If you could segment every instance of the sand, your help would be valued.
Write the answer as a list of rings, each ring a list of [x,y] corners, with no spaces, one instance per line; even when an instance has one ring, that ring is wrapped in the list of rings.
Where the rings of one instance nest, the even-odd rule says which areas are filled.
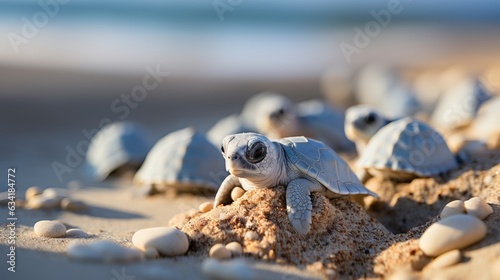
[[[401,271],[426,279],[469,279],[473,278],[492,279],[491,268],[500,266],[500,156],[498,152],[491,152],[477,157],[475,161],[436,179],[417,179],[410,183],[396,184],[374,178],[366,185],[381,195],[381,201],[374,203],[367,198],[364,208],[346,199],[328,200],[319,195],[314,195],[314,226],[310,235],[303,237],[294,234],[286,216],[282,188],[248,193],[232,205],[219,208],[202,215],[196,210],[202,202],[213,201],[213,197],[184,194],[174,196],[157,195],[150,197],[132,196],[129,191],[133,187],[130,180],[119,180],[102,183],[81,183],[86,180],[76,171],[65,177],[66,181],[58,184],[50,166],[51,161],[64,161],[66,145],[73,147],[82,139],[81,129],[95,129],[100,119],[109,116],[109,105],[113,98],[73,100],[74,96],[63,97],[62,92],[57,103],[50,99],[3,100],[3,113],[10,116],[2,118],[8,140],[2,148],[2,164],[19,167],[18,197],[22,198],[25,189],[34,184],[43,187],[68,187],[72,198],[86,202],[91,207],[88,211],[76,213],[59,210],[44,211],[16,208],[17,223],[16,242],[16,273],[7,272],[5,263],[8,246],[6,222],[7,211],[4,205],[0,208],[0,259],[4,264],[0,270],[0,279],[133,279],[202,279],[201,262],[207,257],[210,243],[239,241],[245,246],[245,258],[269,279],[286,279],[357,278],[382,279]],[[139,229],[174,224],[188,232],[192,246],[187,256],[124,264],[105,264],[85,263],[69,260],[63,252],[72,238],[39,238],[34,234],[33,226],[38,220],[60,220],[69,228],[80,228],[91,235],[80,241],[111,240],[130,247],[133,233]],[[428,270],[424,266],[431,261],[418,250],[417,241],[425,229],[433,222],[446,203],[455,199],[467,199],[477,195],[492,205],[495,212],[484,221],[488,227],[487,237],[481,242],[463,250],[463,258],[459,264],[437,271]],[[203,120],[199,127],[206,128],[218,118],[233,112],[245,97],[267,87],[286,92],[309,92],[315,81],[304,87],[260,85],[251,89],[236,84],[226,92],[244,92],[227,103],[213,102],[213,98],[205,98],[199,103],[214,105],[198,110],[192,115],[176,119],[181,112],[193,104],[188,100],[168,102],[153,95],[131,115],[131,119],[146,124],[156,139],[168,132]],[[243,234],[249,230],[256,231],[259,237],[254,241],[246,240]],[[181,87],[168,84],[168,93],[183,92]],[[39,116],[47,126],[40,126],[33,116]],[[317,97],[309,94],[301,99]],[[89,115],[88,108],[93,108],[93,114]],[[220,218],[228,213],[234,216]],[[60,117],[65,112],[69,118]]]
[[[374,178],[368,183],[369,187],[385,187],[387,192],[381,192],[381,201],[373,203],[365,198],[367,211],[358,203],[342,198],[329,200],[320,194],[313,194],[313,225],[310,233],[305,236],[297,235],[289,223],[286,213],[283,187],[248,192],[231,205],[221,206],[202,215],[197,209],[200,204],[214,198],[186,194],[145,197],[133,196],[129,180],[113,181],[99,187],[78,186],[71,189],[70,197],[84,201],[91,207],[87,212],[76,213],[59,210],[48,211],[17,209],[18,227],[16,239],[18,264],[14,279],[27,279],[31,277],[54,278],[61,277],[72,271],[78,271],[74,279],[85,279],[106,276],[111,279],[124,268],[125,273],[142,279],[159,279],[163,277],[183,277],[187,279],[202,279],[201,262],[207,257],[211,244],[239,241],[244,246],[244,257],[250,260],[253,265],[271,278],[288,276],[293,277],[355,279],[361,278],[382,279],[396,272],[405,271],[423,279],[434,279],[437,273],[446,279],[467,279],[475,275],[486,275],[484,279],[489,279],[492,263],[500,258],[500,163],[500,153],[492,152],[487,155],[481,155],[477,160],[440,178],[415,179],[410,183],[395,184]],[[39,238],[34,234],[33,225],[42,218],[62,221],[69,228],[80,228],[92,235],[81,242],[107,239],[132,248],[131,237],[140,228],[172,225],[181,228],[189,237],[190,249],[186,256],[126,264],[90,264],[69,260],[65,255],[65,248],[72,238]],[[418,239],[426,228],[435,221],[442,207],[448,202],[455,199],[467,199],[473,196],[479,196],[491,204],[495,212],[485,220],[488,230],[487,238],[476,244],[463,250],[462,263],[438,271],[425,269],[425,265],[431,261],[418,248]],[[7,249],[6,228],[2,226],[0,243],[3,252]],[[252,230],[258,234],[257,240],[248,240],[244,234]],[[3,270],[1,276],[9,275],[10,280],[12,275]]]

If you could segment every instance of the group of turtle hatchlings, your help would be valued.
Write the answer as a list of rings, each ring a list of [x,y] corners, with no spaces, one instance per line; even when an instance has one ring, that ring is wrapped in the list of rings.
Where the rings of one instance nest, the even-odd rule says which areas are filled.
[[[377,195],[364,187],[363,183],[372,176],[380,176],[392,180],[409,180],[416,177],[437,176],[457,167],[461,161],[468,160],[463,153],[451,151],[444,137],[430,125],[409,115],[420,110],[409,106],[418,106],[415,96],[398,84],[398,91],[391,91],[389,100],[411,100],[403,104],[409,114],[394,116],[394,112],[401,112],[397,104],[389,104],[393,109],[387,118],[381,112],[386,112],[387,104],[382,108],[374,104],[352,106],[343,112],[318,100],[295,103],[285,96],[272,92],[261,93],[248,100],[239,115],[232,115],[222,119],[211,128],[206,135],[191,128],[180,129],[165,136],[154,145],[139,124],[128,122],[113,123],[102,129],[93,138],[87,154],[87,167],[92,177],[101,180],[128,169],[135,171],[134,184],[149,187],[148,193],[162,192],[168,189],[193,192],[216,192],[214,206],[232,203],[231,192],[236,186],[248,190],[286,185],[286,205],[290,222],[298,233],[306,234],[310,231],[312,205],[310,192],[320,192],[329,197],[348,195]],[[452,93],[445,93],[432,115],[432,120],[437,126],[444,125],[456,130],[452,124],[470,129],[500,131],[498,124],[490,121],[499,119],[499,97],[494,98],[475,80],[467,80],[457,88],[459,99],[455,100],[449,97]],[[343,154],[358,153],[359,157],[356,163],[357,173],[353,172],[349,166],[335,151]],[[387,77],[375,87],[384,89],[395,83],[393,77]],[[460,108],[454,121],[442,119],[456,108]],[[476,123],[474,117],[482,106],[484,111]],[[380,90],[378,98],[385,98]],[[365,82],[371,77],[363,77]]]

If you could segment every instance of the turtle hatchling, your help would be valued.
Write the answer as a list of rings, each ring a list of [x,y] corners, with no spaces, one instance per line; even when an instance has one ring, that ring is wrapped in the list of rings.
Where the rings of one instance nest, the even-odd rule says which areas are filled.
[[[369,141],[381,128],[391,122],[391,120],[381,115],[378,111],[367,105],[357,105],[351,107],[346,110],[345,126],[345,133],[348,139],[355,143],[358,154],[361,154]]]
[[[390,123],[380,129],[372,138],[366,147],[363,153],[356,163],[357,167],[364,169],[366,171],[359,176],[363,183],[370,177],[367,175],[382,176],[387,179],[400,180],[408,180],[417,177],[431,177],[447,171],[454,168],[458,165],[455,155],[451,152],[442,136],[428,125],[411,117],[407,117]]]
[[[439,100],[437,105],[431,117],[432,124],[438,129],[447,132],[466,127],[473,121],[481,105],[489,99],[491,98],[491,95],[482,82],[477,79],[471,78],[466,79],[462,79],[444,93]]]
[[[303,135],[322,141],[327,145],[338,151],[348,152],[352,152],[356,146],[345,136],[344,129],[344,117],[343,113],[338,112],[329,106],[324,102],[317,100],[306,101],[298,104],[293,103],[290,99],[280,94],[272,92],[264,92],[252,98],[253,102],[247,102],[252,110],[244,109],[242,115],[247,119],[253,119],[253,126],[261,133],[272,139],[276,139],[284,137]]]
[[[103,180],[112,174],[118,174],[125,173],[130,170],[134,172],[140,167],[152,145],[152,143],[142,128],[137,124],[130,122],[116,122],[103,127],[92,139],[87,152],[86,157],[87,172],[92,177],[99,180]]]
[[[219,146],[225,136],[231,134],[256,131],[252,128],[251,128],[240,115],[233,114],[219,120],[207,133],[208,138],[215,146]]]
[[[135,183],[153,187],[155,191],[163,192],[170,188],[181,191],[198,192],[210,191],[215,192],[224,178],[227,174],[224,169],[224,161],[220,159],[220,154],[217,148],[207,139],[205,135],[198,132],[191,128],[186,128],[170,133],[158,141],[147,156],[143,165],[137,173],[134,179]]]
[[[399,118],[413,115],[421,109],[421,106],[410,86],[402,79],[396,70],[380,65],[368,65],[361,69],[355,79],[356,83],[354,92],[359,103],[372,106],[382,112],[387,116],[391,118]]]
[[[241,187],[246,191],[259,188],[270,188],[280,185],[286,186],[286,201],[289,220],[297,232],[301,234],[307,234],[311,228],[312,202],[310,196],[310,192],[321,192],[330,197],[345,195],[377,195],[363,186],[344,160],[340,157],[330,148],[318,141],[301,136],[285,138],[272,141],[260,134],[252,133],[244,133],[240,134],[229,135],[224,138],[221,149],[226,164],[226,168],[230,173],[222,183],[215,197],[214,206],[231,203],[231,190],[236,187]]]

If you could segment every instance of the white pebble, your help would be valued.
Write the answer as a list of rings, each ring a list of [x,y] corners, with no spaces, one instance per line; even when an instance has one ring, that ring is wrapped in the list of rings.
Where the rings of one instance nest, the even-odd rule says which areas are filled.
[[[31,209],[42,209],[46,210],[53,209],[59,207],[60,203],[60,199],[51,197],[47,197],[40,195],[37,196],[33,197],[27,202],[27,207]]]
[[[459,250],[452,250],[441,255],[434,259],[426,268],[434,269],[438,269],[447,267],[451,266],[460,262],[461,256],[461,254]]]
[[[199,210],[201,213],[205,213],[213,209],[213,203],[211,202],[207,202],[200,204],[199,209]]]
[[[485,237],[487,232],[486,225],[480,220],[470,215],[453,215],[437,222],[432,225],[424,232],[419,241],[419,247],[426,255],[435,257],[451,250],[463,248],[477,242]]]
[[[64,237],[66,234],[66,227],[61,223],[56,221],[42,220],[43,221],[38,221],[34,226],[34,231],[37,236],[44,237],[56,238],[57,237]]]
[[[467,212],[467,214],[472,215],[482,220],[483,220],[491,214],[493,213],[493,208],[487,203],[482,199],[478,197],[474,197],[464,202],[464,205]]]
[[[64,210],[76,212],[88,210],[88,206],[82,201],[74,200],[70,198],[63,198],[60,204],[62,209]]]
[[[240,198],[240,197],[244,195],[245,191],[245,190],[239,187],[236,187],[232,189],[231,193],[231,197],[233,201],[235,201]]]
[[[226,262],[221,262],[215,259],[205,259],[202,264],[202,273],[210,279],[227,280],[243,280],[260,279],[264,279],[257,270],[250,266],[247,262],[242,259],[231,260]]]
[[[231,258],[231,252],[222,244],[216,244],[210,249],[209,254],[210,258],[214,258],[220,260],[226,260]]]
[[[492,175],[488,175],[484,178],[483,182],[485,185],[489,185],[493,180],[493,176]]]
[[[83,230],[74,228],[75,229],[70,229],[66,231],[66,237],[73,238],[86,238],[90,236],[85,232]]]
[[[245,233],[245,238],[252,241],[255,240],[257,240],[259,237],[258,233],[254,231],[249,231]]]
[[[450,216],[460,214],[465,214],[466,212],[464,204],[464,202],[460,200],[457,200],[449,202],[446,206],[445,206],[440,214],[440,218],[443,219]]]
[[[66,251],[68,256],[74,259],[83,261],[104,262],[112,263],[113,262],[128,262],[142,259],[142,254],[138,251],[134,249],[128,248],[111,241],[103,240],[85,244],[80,242],[81,241],[73,240],[67,247]]]
[[[42,194],[42,190],[38,187],[36,186],[32,186],[27,189],[25,193],[25,199],[28,200],[29,200],[34,197],[38,195]]]
[[[189,242],[185,233],[173,227],[156,227],[150,228],[142,229],[133,234],[132,241],[134,246],[143,251],[145,251],[150,248],[154,248],[161,254],[167,257],[184,255],[189,250]]]
[[[243,253],[243,249],[240,243],[236,242],[231,242],[225,245],[226,249],[228,249],[231,253],[232,257],[240,257]]]
[[[69,196],[69,193],[67,189],[57,188],[46,188],[42,193],[43,196],[48,197],[58,198],[61,200]]]

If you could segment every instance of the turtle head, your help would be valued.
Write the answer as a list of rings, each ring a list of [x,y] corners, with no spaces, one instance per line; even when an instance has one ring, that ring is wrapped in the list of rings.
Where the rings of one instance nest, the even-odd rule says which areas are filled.
[[[352,141],[361,141],[367,143],[376,132],[390,121],[385,118],[374,109],[368,106],[362,105],[358,105],[349,108],[346,112],[345,125],[345,132],[347,137]]]
[[[240,133],[226,136],[223,140],[221,148],[221,151],[225,161],[227,171],[236,177],[245,178],[263,179],[275,175],[279,167],[277,167],[278,155],[277,148],[274,143],[264,136],[256,133]]]
[[[298,135],[299,128],[298,125],[298,116],[295,105],[291,100],[284,96],[277,94],[269,94],[269,95],[261,99],[256,109],[255,115],[256,117],[256,127],[258,131],[270,137],[279,138]]]

